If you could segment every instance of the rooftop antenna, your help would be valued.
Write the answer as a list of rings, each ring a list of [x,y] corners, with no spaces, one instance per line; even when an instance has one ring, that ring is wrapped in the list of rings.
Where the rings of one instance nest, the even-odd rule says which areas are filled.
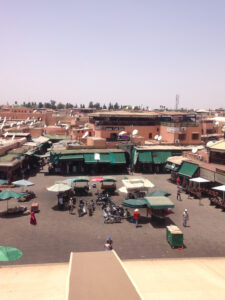
[[[179,102],[179,95],[177,93],[176,98],[175,110],[178,110]]]

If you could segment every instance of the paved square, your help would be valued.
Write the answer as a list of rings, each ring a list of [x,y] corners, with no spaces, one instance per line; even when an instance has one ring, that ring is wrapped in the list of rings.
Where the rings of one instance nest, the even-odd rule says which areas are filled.
[[[198,199],[188,199],[187,195],[182,194],[182,201],[176,201],[176,193],[177,187],[168,181],[170,174],[156,174],[143,175],[155,184],[155,189],[161,189],[171,193],[170,199],[176,204],[165,225],[161,225],[156,222],[152,222],[145,218],[139,228],[125,220],[120,224],[103,224],[102,209],[98,206],[92,218],[87,215],[79,218],[77,214],[71,216],[68,211],[60,211],[55,209],[57,202],[57,194],[46,190],[46,188],[58,180],[62,180],[66,178],[62,176],[44,176],[44,173],[40,173],[28,179],[36,184],[31,189],[35,191],[40,208],[40,213],[36,214],[38,225],[33,227],[29,222],[30,216],[0,218],[0,244],[19,248],[24,254],[20,260],[12,263],[25,264],[32,263],[69,262],[69,255],[71,251],[98,251],[103,250],[106,237],[110,235],[114,242],[114,248],[121,259],[162,258],[203,257],[209,257],[224,256],[225,250],[225,214],[222,210],[210,205],[208,199],[202,199],[200,206]],[[174,223],[183,231],[185,248],[182,250],[172,249],[166,240],[166,231],[165,226]],[[190,219],[189,223],[190,227],[183,228],[182,223],[182,213],[185,208],[189,211]],[[124,193],[112,198],[117,203],[121,203],[124,199]],[[0,201],[0,210],[6,209],[6,201]],[[121,180],[125,175],[116,176],[118,182],[117,187],[121,186]],[[14,199],[9,201],[9,207],[17,203]],[[30,208],[32,201],[23,204]],[[85,199],[96,199],[95,195],[92,197],[82,197]],[[146,212],[144,208],[140,213],[146,217]],[[14,191],[21,191],[21,188],[15,188]]]

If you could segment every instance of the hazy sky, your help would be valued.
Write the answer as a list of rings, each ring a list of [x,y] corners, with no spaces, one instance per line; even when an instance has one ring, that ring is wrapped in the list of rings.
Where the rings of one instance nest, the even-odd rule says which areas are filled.
[[[98,101],[102,103],[117,102],[124,104],[137,105],[141,104],[154,108],[164,105],[170,108],[175,108],[175,94],[180,94],[180,106],[185,107],[204,108],[225,107],[225,1],[211,0],[101,0],[78,1],[60,0],[32,0],[0,1],[0,103],[31,101],[48,101],[52,99],[58,101],[87,104],[91,101]]]

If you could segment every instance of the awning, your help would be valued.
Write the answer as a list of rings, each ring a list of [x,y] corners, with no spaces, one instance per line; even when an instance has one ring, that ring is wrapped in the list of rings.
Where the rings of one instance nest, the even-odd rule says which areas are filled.
[[[89,182],[90,180],[88,176],[76,176],[78,177],[70,178],[66,179],[66,181],[75,182]]]
[[[198,165],[187,162],[183,162],[179,171],[179,175],[190,177],[194,177],[193,176],[199,167]]]
[[[152,163],[153,159],[152,160],[152,155],[151,151],[139,151],[139,153],[138,158],[139,162],[144,163]]]
[[[118,152],[114,153],[112,151],[109,155],[110,159],[110,163],[113,164],[125,164],[126,162],[125,153],[123,152]]]
[[[211,182],[209,180],[199,177],[195,178],[190,179],[190,181],[200,183],[204,183]]]
[[[177,172],[179,170],[180,166],[169,162],[168,161],[165,167],[166,169]]]
[[[155,209],[163,209],[174,208],[174,203],[168,198],[163,196],[159,196],[157,197],[146,197],[143,199],[147,200],[148,204],[146,205],[150,208]]]
[[[100,160],[97,162],[102,163],[110,163],[110,160],[109,153],[100,153]]]
[[[117,180],[113,177],[109,176],[105,176],[103,180],[100,181],[103,182],[117,182]]]
[[[156,190],[152,192],[147,194],[146,196],[149,197],[162,196],[166,196],[166,197],[171,195],[171,194],[165,191],[161,190]]]
[[[94,157],[94,153],[87,153],[89,154],[84,154],[84,159],[85,163],[89,164],[90,163],[97,163],[97,162]]]
[[[59,160],[81,160],[83,159],[83,155],[81,154],[73,154],[69,155],[61,155],[59,158]]]
[[[134,208],[145,208],[147,205],[147,201],[144,199],[129,199],[124,201],[123,201],[122,205],[127,207]]]
[[[153,151],[152,153],[153,163],[156,164],[163,164],[167,162],[168,157],[172,156],[172,155],[171,151]]]

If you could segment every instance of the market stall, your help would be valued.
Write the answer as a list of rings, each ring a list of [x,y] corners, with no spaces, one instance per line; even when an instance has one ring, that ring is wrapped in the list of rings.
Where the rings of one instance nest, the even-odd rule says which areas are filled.
[[[104,180],[101,180],[101,188],[102,192],[105,192],[109,194],[114,194],[116,190],[116,184],[117,180],[113,177],[109,176],[107,176],[102,179]]]

